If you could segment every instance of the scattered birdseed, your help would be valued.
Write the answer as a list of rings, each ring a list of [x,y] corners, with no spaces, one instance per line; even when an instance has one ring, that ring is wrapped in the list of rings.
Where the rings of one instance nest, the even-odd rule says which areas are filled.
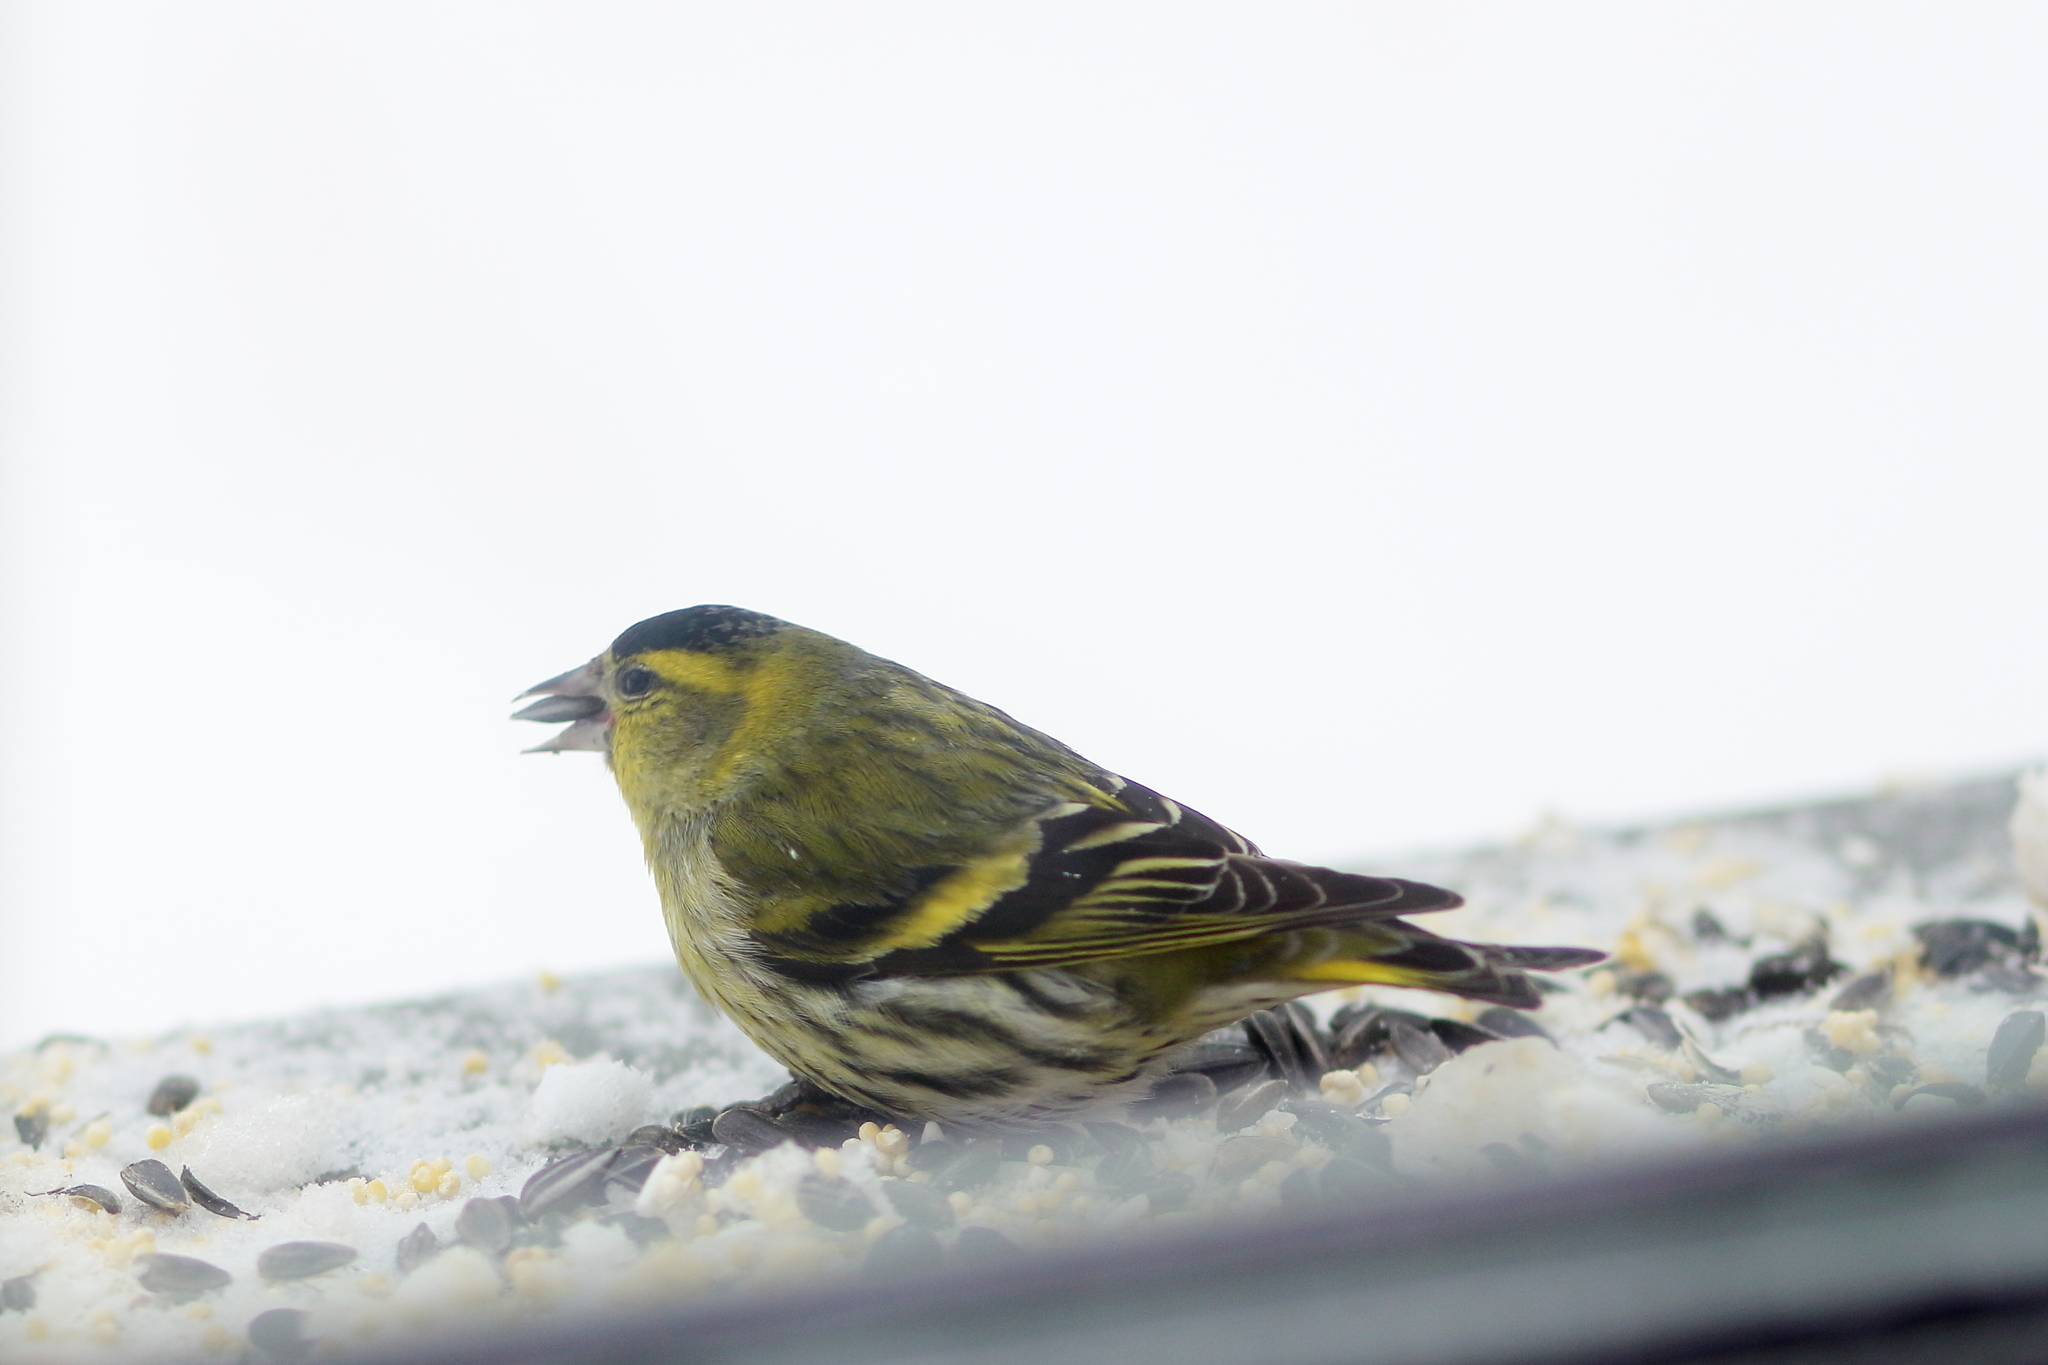
[[[230,1273],[201,1259],[172,1254],[146,1253],[135,1257],[135,1263],[139,1269],[137,1280],[143,1289],[177,1299],[221,1289],[232,1282]]]
[[[146,1102],[146,1112],[159,1117],[171,1115],[187,1107],[199,1095],[200,1081],[188,1075],[173,1074],[164,1077],[157,1083]]]
[[[357,1259],[357,1250],[342,1244],[316,1241],[294,1241],[272,1246],[260,1254],[256,1263],[259,1276],[268,1281],[291,1281],[307,1279],[339,1268]]]
[[[259,1216],[244,1211],[215,1193],[196,1178],[188,1166],[181,1169],[179,1181],[193,1203],[206,1211],[224,1218],[254,1221]]]
[[[190,1207],[191,1199],[184,1185],[168,1166],[159,1160],[147,1159],[127,1165],[119,1173],[121,1181],[133,1195],[144,1203],[163,1211],[177,1213]]]
[[[1987,1084],[1994,1090],[2014,1089],[2024,1083],[2036,1054],[2048,1036],[2048,1016],[2038,1010],[2021,1010],[2008,1015],[1999,1025],[1987,1052]]]
[[[282,1361],[298,1361],[310,1356],[314,1343],[305,1335],[309,1316],[304,1310],[289,1308],[275,1308],[259,1313],[249,1324],[247,1332],[250,1343],[271,1358]]]

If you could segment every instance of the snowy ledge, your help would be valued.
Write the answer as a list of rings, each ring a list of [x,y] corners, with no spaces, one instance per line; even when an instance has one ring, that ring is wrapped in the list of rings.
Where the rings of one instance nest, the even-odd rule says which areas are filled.
[[[10,1360],[303,1358],[664,1359],[685,1341],[694,1360],[1109,1358],[1244,1359],[1525,1359],[1534,1338],[1573,1360],[1673,1331],[1695,1342],[1757,1320],[1800,1322],[1818,1304],[1863,1326],[1933,1294],[2038,1311],[2019,1286],[2048,1284],[2048,1049],[2042,1049],[2037,937],[2009,835],[2015,782],[2005,779],[1626,832],[1544,828],[1519,845],[1381,868],[1458,887],[1472,903],[1431,923],[1451,935],[1602,946],[1615,963],[1565,979],[1534,1018],[1551,1037],[1486,1041],[1484,1016],[1438,997],[1391,991],[1315,1001],[1326,1028],[1274,1044],[1299,1083],[1292,1096],[1221,1040],[1210,1069],[1225,1093],[1134,1124],[973,1143],[941,1133],[811,1131],[756,1155],[718,1142],[607,1152],[694,1109],[767,1094],[786,1078],[662,967],[142,1040],[55,1039],[0,1062],[0,1255],[0,1355]],[[151,1184],[146,1160],[191,1174],[206,1192]]]

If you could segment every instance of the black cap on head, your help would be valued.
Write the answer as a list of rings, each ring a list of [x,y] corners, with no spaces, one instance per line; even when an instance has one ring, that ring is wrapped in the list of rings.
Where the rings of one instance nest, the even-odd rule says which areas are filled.
[[[714,651],[744,640],[766,637],[789,627],[789,623],[768,615],[728,605],[701,605],[661,614],[632,625],[614,640],[609,650],[614,658],[621,658],[651,650],[682,649],[703,652]]]

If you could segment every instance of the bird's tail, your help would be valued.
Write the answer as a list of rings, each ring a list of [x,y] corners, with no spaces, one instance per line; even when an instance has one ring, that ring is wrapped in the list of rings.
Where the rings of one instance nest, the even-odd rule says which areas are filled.
[[[1287,966],[1287,977],[1317,990],[1349,985],[1381,984],[1440,991],[1526,1010],[1538,1007],[1542,999],[1527,973],[1590,965],[1608,956],[1597,950],[1569,947],[1530,947],[1469,943],[1445,938],[1401,921],[1384,921],[1369,926],[1305,934]]]

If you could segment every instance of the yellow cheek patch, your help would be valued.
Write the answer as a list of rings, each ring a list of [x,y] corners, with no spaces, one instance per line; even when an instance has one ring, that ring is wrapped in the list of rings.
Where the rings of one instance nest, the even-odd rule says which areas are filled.
[[[1003,895],[1022,886],[1027,879],[1030,848],[1021,847],[964,864],[916,899],[903,916],[873,945],[876,954],[900,949],[930,947],[957,929],[971,922]]]

